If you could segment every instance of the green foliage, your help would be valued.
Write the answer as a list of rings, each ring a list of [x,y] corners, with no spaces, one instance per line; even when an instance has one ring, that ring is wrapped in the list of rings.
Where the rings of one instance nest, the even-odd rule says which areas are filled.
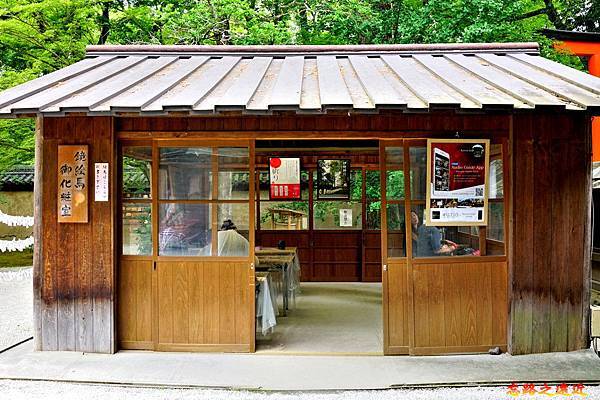
[[[325,44],[398,43],[471,42],[538,41],[544,56],[580,69],[585,68],[578,58],[556,52],[549,41],[537,33],[543,28],[575,29],[585,31],[598,30],[600,25],[600,2],[584,0],[340,0],[68,0],[4,0],[0,5],[0,89],[4,89],[63,67],[81,59],[88,44],[109,43],[120,44],[143,43],[168,44]],[[33,163],[33,138],[34,124],[30,121],[0,121],[0,144],[3,150],[0,159],[0,170],[16,163]]]

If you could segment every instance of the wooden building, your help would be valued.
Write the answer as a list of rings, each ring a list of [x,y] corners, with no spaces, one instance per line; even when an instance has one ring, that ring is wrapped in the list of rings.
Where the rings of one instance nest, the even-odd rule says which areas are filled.
[[[576,350],[588,347],[591,215],[591,117],[599,112],[600,79],[542,58],[536,44],[510,43],[504,44],[329,46],[91,46],[82,62],[0,93],[0,116],[37,117],[36,150],[34,299],[36,349],[112,353],[122,349],[253,352],[255,348],[254,247],[274,245],[281,239],[299,248],[303,281],[383,281],[384,354],[441,354],[486,352],[495,345],[513,354]],[[414,254],[412,214],[421,215],[425,202],[426,143],[429,138],[458,138],[490,139],[490,182],[488,226],[447,228],[446,235],[474,250],[469,256],[419,257]],[[306,222],[284,232],[261,224],[269,203],[262,186],[269,156],[301,157],[303,194],[295,210],[307,214]],[[320,216],[314,189],[316,161],[322,157],[350,160],[357,197],[348,199],[345,209],[352,209],[353,229],[331,228],[339,203]],[[83,150],[88,164],[73,164],[74,171],[87,165],[87,194],[73,210],[63,204],[63,176],[71,171],[62,159],[78,154]],[[219,256],[219,225],[232,214],[250,249],[244,256]],[[146,173],[131,178],[128,167],[140,164]],[[193,164],[195,180],[188,179]]]

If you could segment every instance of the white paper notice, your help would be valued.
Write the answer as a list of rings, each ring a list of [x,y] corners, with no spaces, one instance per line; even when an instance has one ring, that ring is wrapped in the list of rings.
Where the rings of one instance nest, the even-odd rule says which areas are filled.
[[[352,227],[352,209],[341,209],[339,210],[340,220],[340,227]]]
[[[108,186],[109,180],[108,176],[109,170],[109,163],[95,163],[95,202],[107,202],[109,198],[109,191]]]

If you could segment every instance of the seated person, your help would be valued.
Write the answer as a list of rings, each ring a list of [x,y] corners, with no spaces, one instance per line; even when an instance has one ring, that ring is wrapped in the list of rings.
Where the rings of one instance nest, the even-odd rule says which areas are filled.
[[[223,223],[218,233],[218,255],[220,256],[241,257],[248,256],[249,252],[249,241],[237,231],[237,228],[231,219],[226,219]]]
[[[440,230],[434,226],[427,226],[424,224],[419,224],[419,216],[413,211],[411,214],[412,236],[413,255],[417,257],[429,257],[449,255],[456,250],[457,246],[455,243],[448,241],[443,241]]]

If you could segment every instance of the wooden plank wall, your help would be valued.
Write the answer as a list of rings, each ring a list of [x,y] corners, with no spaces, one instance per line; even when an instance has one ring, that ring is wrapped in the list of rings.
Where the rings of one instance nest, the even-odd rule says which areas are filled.
[[[430,264],[413,264],[412,269],[413,280],[414,328],[414,347],[409,351],[414,355],[449,353],[485,352],[489,349],[497,346],[506,351],[507,337],[507,262],[486,262],[482,259],[478,263],[468,258],[467,262],[461,262]]]
[[[386,348],[386,354],[408,354],[410,342],[409,318],[410,310],[408,276],[407,265],[406,261],[396,260],[392,261],[388,260],[388,273],[384,275],[384,283],[387,287],[387,304],[384,304],[384,317],[388,322],[388,334],[384,345]]]
[[[57,148],[58,144],[89,144],[89,173],[93,174],[94,162],[110,162],[110,170],[114,172],[115,148],[113,129],[113,119],[109,117],[72,117],[67,118],[46,118],[40,120],[41,152],[38,156],[43,162],[36,178],[40,187],[36,188],[36,203],[42,204],[36,216],[42,223],[36,244],[38,255],[34,262],[34,274],[36,278],[34,297],[36,308],[35,320],[36,332],[36,348],[40,350],[67,350],[89,352],[111,353],[115,351],[114,318],[114,203],[112,195],[109,202],[94,202],[93,175],[89,177],[89,224],[57,224]]]
[[[437,112],[430,114],[405,114],[401,112],[383,111],[377,115],[348,115],[344,113],[337,115],[298,115],[282,113],[276,116],[211,116],[191,118],[180,117],[166,118],[156,117],[148,118],[124,117],[116,119],[116,129],[121,137],[185,137],[206,136],[206,132],[219,132],[219,138],[250,136],[267,139],[299,139],[298,132],[303,131],[302,139],[319,139],[328,137],[339,138],[377,138],[423,137],[424,133],[449,132],[469,132],[480,133],[484,131],[504,134],[508,132],[509,120],[508,115],[460,114],[452,112]],[[275,136],[272,131],[278,131]]]
[[[122,258],[118,270],[118,296],[117,327],[119,348],[126,349],[145,349],[150,350],[154,348],[154,343],[152,335],[155,316],[153,312],[153,260],[131,260]]]
[[[158,261],[157,266],[157,303],[155,323],[158,333],[156,350],[167,351],[212,351],[245,352],[253,351],[250,342],[252,325],[248,322],[254,302],[254,285],[249,284],[247,262],[197,261]]]
[[[583,116],[560,114],[537,116],[526,114],[514,116],[512,155],[513,186],[509,260],[512,265],[511,288],[512,303],[509,347],[511,354],[521,354],[577,350],[588,347],[590,265],[591,187],[591,144],[590,119]]]

